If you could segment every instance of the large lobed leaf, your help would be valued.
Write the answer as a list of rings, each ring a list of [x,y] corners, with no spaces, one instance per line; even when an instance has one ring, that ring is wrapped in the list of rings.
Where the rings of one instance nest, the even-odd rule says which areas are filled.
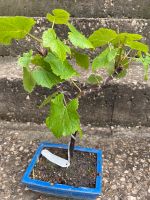
[[[38,54],[36,55],[32,58],[32,64],[37,65],[35,66],[39,66],[39,68],[38,68],[32,72],[33,77],[38,85],[41,85],[43,87],[51,88],[55,85],[56,85],[62,81],[58,76],[53,73],[51,68],[50,64],[45,61],[43,57]]]
[[[114,71],[114,69],[115,59],[118,53],[118,49],[116,48],[117,49],[111,48],[112,49],[108,48],[106,49],[101,53],[93,60],[92,67],[93,70],[99,69],[101,68],[106,69],[110,76]]]
[[[70,14],[66,11],[62,9],[55,9],[52,11],[53,15],[49,13],[48,13],[46,17],[49,21],[53,23],[54,22],[56,24],[67,24],[70,17]]]
[[[13,39],[17,39],[16,40],[22,39],[29,33],[35,23],[34,19],[33,18],[29,18],[20,16],[15,16],[17,17],[0,17],[0,43],[6,45],[12,44],[11,43]]]
[[[31,49],[29,52],[25,53],[23,53],[23,57],[22,55],[18,60],[18,63],[21,67],[26,68],[28,68],[30,64],[32,59],[33,52]]]
[[[45,57],[44,61],[45,59],[45,61],[50,64],[52,70],[55,75],[60,76],[61,79],[65,79],[66,80],[72,77],[73,76],[77,75],[77,73],[66,59],[63,63],[58,57],[57,58],[54,54],[50,53]]]
[[[146,45],[140,42],[136,41],[128,41],[126,44],[126,46],[130,47],[132,49],[146,53],[149,51],[149,47]]]
[[[32,92],[35,86],[35,84],[39,85],[43,87],[51,88],[55,85],[56,85],[62,81],[59,76],[55,75],[52,71],[50,64],[45,61],[43,57],[38,54],[34,56],[32,55],[33,53],[31,49],[28,53],[24,53],[22,57],[19,58],[18,63],[20,65],[23,67],[23,81],[24,89],[28,92]],[[32,64],[36,66],[36,69],[35,69],[31,71],[30,67],[30,64]]]
[[[76,30],[76,29],[72,24],[68,23],[68,26],[71,32],[68,33],[68,37],[73,45],[76,47],[82,48],[83,49],[88,48],[86,49],[93,48],[94,48],[91,42],[82,34]]]
[[[79,115],[77,111],[78,107],[78,99],[74,99],[65,105],[64,102],[64,96],[63,94],[59,94],[53,99],[51,101],[50,115],[46,120],[46,124],[47,126],[57,138],[59,138],[63,136],[67,136],[72,134],[76,132],[81,130],[80,126],[80,122]]]
[[[48,71],[51,71],[51,67],[50,66],[44,59],[44,57],[43,57],[39,54],[37,54],[33,56],[31,62],[33,65],[42,67],[43,68]]]
[[[112,42],[114,45],[119,44],[119,45],[122,44],[127,44],[129,42],[140,40],[142,39],[142,35],[138,34],[130,33],[124,32],[126,33],[121,33],[117,35],[117,36]]]
[[[36,83],[32,75],[31,71],[27,68],[24,67],[23,70],[23,84],[25,91],[28,91],[26,92],[31,93],[33,90],[36,84]]]
[[[78,52],[73,49],[71,52],[72,57],[74,57],[76,61],[77,65],[85,69],[88,69],[89,67],[90,62],[89,59],[88,55],[81,53]]]
[[[101,76],[93,74],[92,74],[88,77],[87,82],[88,83],[92,85],[96,85],[101,83],[103,79]]]
[[[32,75],[37,84],[43,87],[51,88],[55,85],[56,85],[61,82],[60,78],[56,76],[56,75],[51,72],[47,71],[46,70],[42,68],[39,68],[35,70],[32,73]]]
[[[106,44],[107,44],[113,40],[117,37],[117,33],[113,30],[105,28],[101,28],[97,30],[90,35],[89,39],[95,48],[96,47],[100,47]]]
[[[18,59],[18,63],[23,69],[23,84],[25,91],[28,91],[26,92],[31,93],[33,90],[36,84],[36,83],[32,75],[32,73],[29,66],[30,66],[31,60],[32,60],[33,52],[31,49],[29,52],[23,54],[23,56]]]
[[[59,92],[54,92],[54,93],[45,98],[41,105],[38,107],[41,108],[45,106],[51,102],[52,98],[54,98],[58,93]]]
[[[47,48],[50,48],[53,53],[55,53],[63,62],[66,58],[68,52],[69,55],[71,52],[70,53],[70,48],[66,45],[58,38],[57,37],[55,31],[52,29],[48,29],[48,30],[44,32],[42,37],[43,41],[43,46]]]
[[[148,72],[150,64],[150,54],[147,54],[145,57],[141,55],[140,58],[136,59],[139,61],[143,64],[144,68],[144,80],[147,81],[148,79]]]

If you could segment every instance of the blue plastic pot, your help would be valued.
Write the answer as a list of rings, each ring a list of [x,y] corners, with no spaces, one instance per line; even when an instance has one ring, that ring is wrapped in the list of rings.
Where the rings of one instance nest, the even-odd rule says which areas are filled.
[[[97,169],[96,186],[95,188],[79,187],[75,187],[63,184],[57,184],[52,185],[48,182],[43,181],[30,178],[30,175],[40,155],[43,148],[50,148],[48,147],[67,149],[68,147],[67,145],[61,144],[53,144],[45,142],[44,142],[39,145],[39,146],[25,172],[22,178],[22,183],[27,185],[29,189],[42,193],[43,193],[54,196],[71,198],[78,199],[94,200],[95,199],[101,194],[102,188],[102,152],[103,151],[90,148],[85,148],[77,146],[76,145],[75,150],[80,151],[93,153],[97,154]]]

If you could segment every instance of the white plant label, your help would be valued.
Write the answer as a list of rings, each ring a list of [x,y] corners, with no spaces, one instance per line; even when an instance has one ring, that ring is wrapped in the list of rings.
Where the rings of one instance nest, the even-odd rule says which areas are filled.
[[[45,149],[41,151],[42,156],[43,156],[51,162],[59,166],[64,167],[69,167],[70,166],[70,162],[69,161],[58,156]]]

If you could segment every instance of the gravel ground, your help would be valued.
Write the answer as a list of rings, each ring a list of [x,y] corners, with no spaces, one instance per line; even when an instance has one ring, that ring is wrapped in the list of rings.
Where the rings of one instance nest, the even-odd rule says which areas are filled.
[[[83,128],[85,134],[78,144],[83,146],[101,148],[103,151],[103,195],[97,199],[101,200],[146,200],[150,199],[150,133],[150,128],[141,127],[129,128],[115,127],[101,128],[93,127],[89,126]],[[28,164],[40,141],[48,140],[52,142],[58,142],[47,130],[44,125],[39,125],[28,123],[24,124],[1,121],[0,124],[0,186],[0,200],[6,200],[59,200],[59,198],[50,197],[30,191],[24,186],[20,184],[20,180]],[[60,142],[67,142],[69,141],[63,138]]]

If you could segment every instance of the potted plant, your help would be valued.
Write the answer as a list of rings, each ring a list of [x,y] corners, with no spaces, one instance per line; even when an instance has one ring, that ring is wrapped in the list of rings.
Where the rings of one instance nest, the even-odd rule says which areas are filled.
[[[13,39],[18,40],[25,38],[26,36],[30,37],[38,43],[39,48],[36,50],[31,50],[19,58],[18,62],[23,71],[23,84],[24,88],[27,92],[31,93],[37,84],[50,89],[54,88],[53,93],[44,100],[40,107],[50,104],[50,111],[46,119],[46,125],[57,138],[71,136],[69,145],[59,144],[55,144],[44,142],[40,144],[27,169],[21,181],[26,184],[32,190],[46,193],[52,195],[81,199],[94,199],[101,194],[102,182],[102,150],[86,148],[75,146],[75,141],[78,134],[82,137],[82,129],[80,125],[80,117],[78,113],[79,99],[83,96],[93,92],[101,90],[109,81],[126,76],[129,67],[132,62],[137,61],[141,62],[144,67],[144,79],[148,80],[148,69],[150,62],[150,58],[149,49],[147,45],[141,42],[142,36],[138,34],[126,33],[117,33],[113,30],[105,28],[101,28],[95,31],[87,38],[76,29],[70,22],[70,15],[67,11],[59,9],[55,9],[45,17],[52,25],[48,30],[44,31],[41,38],[36,37],[29,32],[36,23],[34,19],[20,16],[14,17],[0,17],[0,43],[4,45],[10,45]],[[81,89],[78,82],[73,79],[81,75],[71,64],[71,60],[74,60],[78,66],[85,70],[91,68],[91,73],[86,82],[91,86]],[[57,36],[55,29],[55,24],[68,26],[68,39],[63,41]],[[67,80],[78,93],[72,97],[69,93],[64,92],[62,84]],[[93,52],[100,47],[100,52],[94,59],[90,59],[85,49]],[[101,69],[107,73],[101,73]]]

